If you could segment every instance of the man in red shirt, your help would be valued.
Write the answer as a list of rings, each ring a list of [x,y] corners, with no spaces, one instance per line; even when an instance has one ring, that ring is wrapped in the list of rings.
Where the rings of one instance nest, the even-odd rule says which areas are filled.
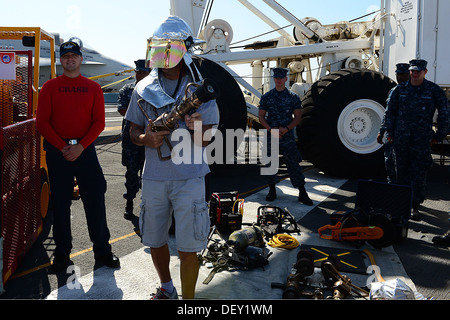
[[[96,261],[100,262],[110,267],[116,268],[120,266],[119,259],[111,252],[110,235],[106,220],[105,196],[106,188],[106,182],[93,143],[105,127],[105,114],[104,99],[101,87],[95,82],[82,76],[80,70],[83,59],[79,44],[70,41],[62,44],[60,48],[60,61],[63,68],[63,75],[48,81],[43,85],[39,95],[36,120],[37,128],[44,138],[44,143],[54,210],[53,234],[56,246],[54,254],[53,267],[55,271],[64,271],[70,263],[70,252],[72,248],[71,238],[70,211],[71,201],[73,194],[73,182],[76,177],[85,211],[90,239],[93,243],[93,249]]]

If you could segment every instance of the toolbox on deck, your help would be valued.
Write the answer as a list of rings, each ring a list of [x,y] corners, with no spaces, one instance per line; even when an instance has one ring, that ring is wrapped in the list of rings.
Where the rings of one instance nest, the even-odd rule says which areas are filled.
[[[358,182],[355,207],[363,210],[369,212],[371,209],[380,210],[386,213],[390,218],[395,227],[397,236],[397,241],[406,237],[408,228],[409,220],[411,214],[412,202],[412,189],[410,186],[393,184],[368,180],[362,180]]]
[[[211,225],[216,225],[220,233],[226,234],[230,234],[234,231],[241,229],[243,212],[243,199],[239,199],[237,191],[232,191],[230,192],[212,193],[211,198],[209,202],[209,212],[211,220]]]
[[[338,211],[330,215],[331,224],[325,225],[317,230],[321,238],[340,241],[351,241],[357,243],[364,241],[379,249],[389,246],[407,237],[409,219],[411,214],[412,190],[410,186],[391,184],[369,180],[359,180],[357,187],[356,194],[355,209],[347,211]]]

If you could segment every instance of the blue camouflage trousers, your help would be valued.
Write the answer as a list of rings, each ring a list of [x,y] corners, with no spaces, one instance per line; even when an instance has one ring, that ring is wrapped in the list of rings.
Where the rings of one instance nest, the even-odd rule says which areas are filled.
[[[126,193],[124,193],[123,197],[128,200],[133,200],[141,187],[141,175],[143,167],[145,160],[145,151],[144,146],[138,146],[134,144],[127,138],[123,137],[122,142],[122,165],[126,167],[125,177],[125,181]]]
[[[388,142],[384,144],[384,152],[385,166],[387,177],[388,184],[389,183],[396,183],[397,181],[396,164],[395,157],[395,153],[394,149],[393,144]]]
[[[281,154],[286,165],[289,177],[292,185],[296,188],[300,187],[305,185],[305,177],[302,172],[302,169],[300,165],[302,158],[299,150],[298,150],[294,135],[291,133],[287,133],[283,138],[279,139],[279,154]],[[276,174],[269,176],[268,181],[269,184],[275,184],[279,182],[278,174]],[[268,153],[270,158],[271,146],[271,140],[273,137],[268,133]]]
[[[396,160],[397,178],[397,184],[408,185],[412,186],[413,196],[412,201],[413,207],[418,205],[425,200],[425,192],[427,172],[431,168],[432,162],[430,142],[426,141],[426,143],[412,145],[408,144],[394,143],[394,147]]]

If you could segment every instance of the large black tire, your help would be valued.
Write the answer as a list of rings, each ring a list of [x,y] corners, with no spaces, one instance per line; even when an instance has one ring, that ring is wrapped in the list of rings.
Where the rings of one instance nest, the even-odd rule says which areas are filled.
[[[299,148],[304,159],[309,161],[320,170],[332,176],[347,178],[373,178],[385,175],[383,152],[382,146],[376,143],[376,136],[380,126],[386,103],[388,92],[396,85],[394,81],[380,73],[364,69],[343,69],[325,76],[315,83],[302,99],[303,110],[301,122],[297,128],[297,134],[299,138]]]
[[[218,64],[210,60],[194,57],[194,62],[199,69],[203,77],[211,79],[216,83],[220,90],[220,95],[216,100],[218,106],[220,117],[218,128],[222,134],[224,142],[224,148],[223,153],[226,158],[226,129],[232,129],[234,130],[239,129],[246,130],[247,122],[247,106],[242,91],[233,76]],[[242,141],[234,141],[234,153],[241,142]],[[224,159],[223,163],[227,162]]]

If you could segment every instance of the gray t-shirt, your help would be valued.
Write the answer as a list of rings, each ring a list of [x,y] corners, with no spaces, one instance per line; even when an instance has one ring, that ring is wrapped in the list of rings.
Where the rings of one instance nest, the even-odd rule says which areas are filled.
[[[204,176],[210,171],[203,155],[204,148],[194,143],[184,121],[179,121],[179,128],[169,134],[168,137],[173,147],[172,158],[169,160],[160,160],[158,154],[158,150],[150,147],[145,147],[146,160],[143,171],[143,179],[166,181],[167,180],[185,180]],[[144,85],[147,81],[154,89],[162,91],[157,94],[159,97],[167,95],[167,105],[158,101],[159,108],[156,109],[149,101],[141,100],[140,103],[150,118],[154,120],[160,115],[173,109],[173,100],[169,95],[173,94],[176,86],[176,82],[168,81],[161,75],[158,79],[151,80],[147,79],[142,80],[138,85]],[[138,93],[138,90],[134,90],[125,119],[140,126],[146,127],[148,123],[147,119],[136,103],[142,98]],[[219,123],[219,113],[215,99],[203,104],[195,111],[201,113],[203,125],[214,125]],[[187,83],[192,81],[190,75],[186,75],[183,79],[175,97],[179,101],[183,96]],[[170,150],[166,142],[159,148],[163,157],[171,154]]]

